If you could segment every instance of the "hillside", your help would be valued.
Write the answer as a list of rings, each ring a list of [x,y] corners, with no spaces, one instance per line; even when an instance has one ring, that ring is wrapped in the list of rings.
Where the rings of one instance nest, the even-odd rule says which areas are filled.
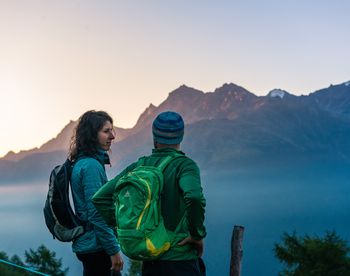
[[[151,124],[156,115],[165,110],[173,110],[182,114],[186,123],[183,150],[197,161],[204,171],[228,172],[237,170],[262,169],[271,169],[277,166],[281,167],[298,166],[304,168],[312,165],[316,162],[336,164],[347,166],[350,162],[350,87],[348,82],[319,90],[307,96],[295,96],[283,90],[273,90],[265,96],[258,96],[233,83],[225,84],[214,91],[206,93],[183,85],[169,93],[168,97],[158,106],[150,105],[140,116],[135,126],[130,129],[116,128],[118,140],[113,144],[111,158],[113,166],[112,172],[116,173],[129,163],[135,160],[141,155],[150,154],[152,146]],[[0,160],[0,183],[26,181],[47,178],[50,170],[55,165],[63,162],[66,156],[71,135],[76,123],[71,121],[57,136],[38,148],[16,154],[10,153]]]

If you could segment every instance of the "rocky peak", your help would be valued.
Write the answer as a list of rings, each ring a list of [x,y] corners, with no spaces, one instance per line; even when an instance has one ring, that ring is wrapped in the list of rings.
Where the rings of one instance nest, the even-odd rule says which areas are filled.
[[[253,94],[244,88],[233,83],[225,83],[220,87],[215,89],[214,93],[227,93],[231,94],[234,93],[249,94],[253,95]]]
[[[187,86],[185,85],[181,85],[181,86],[169,93],[169,95],[167,100],[174,100],[185,97],[187,98],[190,97],[196,97],[200,96],[204,94],[203,92]]]
[[[137,128],[145,124],[149,119],[155,112],[157,109],[157,107],[151,103],[139,117],[135,126],[133,127],[136,128]]]

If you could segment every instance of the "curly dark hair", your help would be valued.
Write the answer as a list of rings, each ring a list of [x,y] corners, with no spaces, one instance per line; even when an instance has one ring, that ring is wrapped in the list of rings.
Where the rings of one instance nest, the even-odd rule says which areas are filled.
[[[88,155],[93,154],[97,152],[98,140],[98,133],[102,128],[104,124],[108,121],[113,125],[113,120],[109,114],[103,111],[90,110],[84,113],[79,119],[73,135],[71,141],[69,153],[69,159],[73,161],[77,158],[78,154],[83,153]]]

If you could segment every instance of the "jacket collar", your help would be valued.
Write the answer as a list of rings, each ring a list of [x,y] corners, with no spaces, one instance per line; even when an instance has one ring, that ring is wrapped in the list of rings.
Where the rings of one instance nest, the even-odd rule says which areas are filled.
[[[180,154],[185,155],[185,153],[180,150],[179,150],[172,148],[154,148],[152,151],[153,154],[157,153],[161,154],[174,153],[174,152]]]
[[[109,156],[107,152],[101,149],[99,149],[94,153],[81,153],[79,154],[77,159],[84,157],[90,157],[95,159],[100,162],[102,166],[106,165],[110,165],[110,160]]]

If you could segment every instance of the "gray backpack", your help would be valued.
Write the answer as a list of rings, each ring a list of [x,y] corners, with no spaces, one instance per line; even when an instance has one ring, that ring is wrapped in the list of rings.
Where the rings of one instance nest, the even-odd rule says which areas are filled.
[[[69,190],[72,168],[74,163],[67,159],[64,164],[56,166],[51,172],[49,180],[49,188],[45,204],[43,210],[46,224],[53,237],[63,242],[68,242],[72,241],[83,234],[85,231],[85,225],[75,214],[71,206],[69,198]]]

